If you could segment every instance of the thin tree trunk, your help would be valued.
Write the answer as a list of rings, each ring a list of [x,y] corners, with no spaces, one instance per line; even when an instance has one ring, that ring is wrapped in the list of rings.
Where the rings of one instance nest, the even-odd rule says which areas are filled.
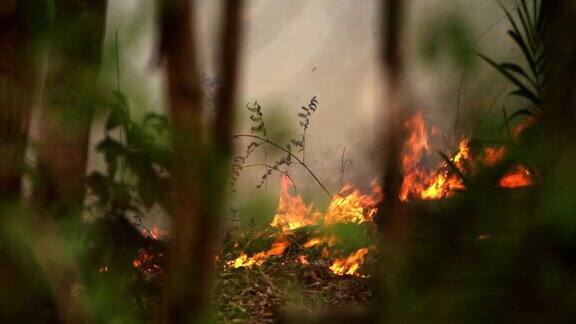
[[[165,322],[190,322],[202,320],[207,316],[211,286],[210,274],[213,266],[214,249],[223,197],[226,190],[228,163],[231,153],[231,134],[233,122],[233,105],[237,86],[238,58],[240,43],[241,12],[243,1],[226,1],[224,7],[220,60],[221,66],[221,83],[218,88],[215,123],[209,133],[214,137],[202,142],[201,90],[199,82],[195,41],[194,2],[183,0],[168,1],[162,9],[162,51],[167,63],[168,92],[170,111],[175,133],[174,146],[175,150],[174,183],[177,206],[172,206],[174,235],[169,258],[167,303]]]
[[[82,234],[82,211],[85,189],[85,179],[90,129],[93,112],[97,104],[97,79],[101,62],[107,3],[107,0],[55,0],[54,5],[54,20],[49,39],[49,60],[37,150],[37,167],[39,181],[34,184],[34,205],[36,209],[39,223],[46,227],[45,238],[38,240],[36,249],[44,250],[42,240],[61,243],[53,245],[65,250],[80,245]],[[63,321],[76,321],[80,315],[73,306],[71,294],[74,282],[78,280],[78,272],[74,263],[76,256],[74,252],[64,258],[61,251],[49,251],[37,254],[39,261],[52,285],[53,292]]]
[[[39,65],[41,32],[45,31],[48,23],[46,7],[39,3],[32,4],[31,1],[0,0],[0,220],[2,227],[0,234],[0,259],[3,265],[0,271],[0,313],[3,322],[32,322],[57,320],[56,310],[52,302],[52,298],[30,251],[26,249],[15,249],[14,241],[6,224],[23,222],[24,215],[15,206],[21,206],[22,179],[24,168],[24,157],[27,144],[31,111],[40,81]]]
[[[221,82],[217,93],[216,104],[216,121],[214,127],[214,138],[219,148],[221,154],[227,159],[232,155],[232,148],[231,144],[234,121],[234,100],[236,96],[238,85],[239,62],[241,46],[242,24],[242,16],[244,0],[225,0],[224,17],[220,42],[220,70]]]
[[[398,208],[400,204],[399,195],[402,179],[402,175],[400,163],[400,158],[402,143],[402,129],[404,118],[402,111],[404,89],[403,84],[403,60],[400,46],[401,32],[404,4],[404,0],[383,0],[382,25],[383,45],[382,54],[382,67],[386,82],[386,99],[388,112],[385,123],[386,127],[382,142],[387,153],[386,166],[383,171],[385,176],[384,185],[385,202],[383,211],[378,219],[380,228],[393,236],[399,235],[402,229],[403,218],[399,217]]]
[[[166,306],[163,323],[179,323],[190,322],[199,317],[205,305],[204,294],[205,282],[199,278],[206,277],[206,266],[210,261],[205,259],[204,253],[199,253],[201,248],[209,249],[206,247],[198,247],[196,241],[200,226],[204,226],[200,220],[205,209],[200,182],[201,165],[203,158],[201,134],[202,97],[198,74],[197,59],[195,48],[195,2],[187,0],[170,0],[162,2],[161,13],[161,55],[166,60],[167,89],[169,109],[174,131],[174,171],[173,184],[176,197],[172,200],[173,204],[170,208],[173,219],[173,236],[168,256]]]
[[[24,167],[24,154],[27,144],[31,110],[35,96],[38,76],[38,55],[37,46],[34,42],[35,35],[32,27],[34,23],[38,24],[33,13],[34,9],[22,2],[14,1],[5,1],[0,8],[0,196],[2,200],[15,199],[20,198],[22,183],[22,175]]]
[[[399,312],[394,308],[399,306],[398,292],[402,270],[404,253],[404,243],[407,220],[402,211],[399,196],[402,180],[400,161],[403,133],[404,115],[402,111],[404,87],[403,81],[404,65],[401,45],[403,18],[405,2],[401,0],[382,0],[381,30],[382,36],[382,70],[386,84],[386,105],[387,113],[382,123],[385,129],[381,142],[387,155],[383,170],[384,178],[384,199],[377,216],[377,224],[380,234],[380,260],[378,274],[378,297],[384,307],[378,308],[383,320],[394,322],[399,319],[393,314]]]
[[[574,125],[576,121],[576,109],[574,105],[576,101],[576,46],[573,41],[576,24],[576,4],[572,1],[558,0],[554,1],[542,0],[543,14],[548,15],[549,29],[546,33],[546,39],[549,43],[551,68],[545,95],[547,103],[545,107],[544,120],[546,135],[550,139],[558,140],[551,146],[559,149],[568,144],[574,144],[576,140],[576,129]]]
[[[101,62],[107,0],[89,1],[60,0],[55,2],[55,12],[53,33],[50,44],[48,76],[46,84],[37,156],[39,173],[42,181],[35,189],[35,198],[39,204],[50,208],[56,214],[78,218],[84,197],[84,179],[86,167],[91,119],[97,101],[96,81]]]

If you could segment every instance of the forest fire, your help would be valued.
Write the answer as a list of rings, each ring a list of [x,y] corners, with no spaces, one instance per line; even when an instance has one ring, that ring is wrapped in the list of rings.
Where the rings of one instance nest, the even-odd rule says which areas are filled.
[[[261,266],[269,257],[282,255],[291,243],[288,238],[291,232],[302,227],[312,225],[327,225],[351,223],[360,224],[367,222],[372,222],[377,210],[376,206],[382,200],[382,192],[379,186],[373,183],[372,188],[372,194],[363,194],[352,185],[348,184],[332,199],[325,213],[316,210],[313,205],[306,205],[300,195],[291,195],[292,184],[288,178],[284,176],[281,180],[281,185],[279,203],[276,214],[270,225],[279,229],[281,233],[268,250],[249,256],[243,252],[236,259],[226,262],[227,266],[234,268]],[[331,269],[334,273],[355,275],[362,264],[364,257],[368,252],[368,248],[364,248],[345,259],[336,259]],[[323,235],[317,237],[313,237],[300,245],[304,249],[310,249],[321,246],[333,246],[338,240],[335,236]],[[305,255],[301,255],[297,258],[301,264],[307,264],[308,260]],[[331,254],[327,249],[323,249],[322,254],[327,258]]]
[[[483,167],[494,167],[505,158],[507,152],[504,146],[483,148],[480,152],[474,152],[469,137],[463,137],[459,142],[457,150],[449,156],[441,154],[443,159],[438,166],[425,167],[438,158],[434,153],[429,135],[430,132],[421,113],[416,113],[404,125],[409,135],[402,152],[401,165],[404,177],[399,198],[405,203],[415,200],[434,200],[452,197],[458,192],[466,189],[464,177],[473,175]],[[307,205],[301,195],[291,193],[293,185],[288,177],[282,176],[280,180],[280,196],[276,213],[270,225],[281,231],[268,250],[250,256],[243,252],[236,259],[226,262],[227,266],[235,268],[259,266],[265,263],[270,257],[283,255],[288,247],[292,244],[288,238],[294,231],[307,226],[329,226],[335,224],[354,224],[373,223],[378,204],[383,198],[383,191],[375,180],[372,184],[372,194],[364,194],[351,184],[345,184],[338,194],[333,196],[326,211],[322,213],[311,204]],[[363,276],[359,270],[371,248],[363,247],[344,258],[334,258],[332,248],[338,241],[338,237],[325,234],[314,236],[299,244],[301,249],[310,249],[322,247],[322,258],[333,258],[330,270],[337,275],[348,275]],[[500,179],[497,185],[502,188],[514,188],[532,185],[533,174],[525,166],[517,165]],[[304,265],[310,262],[307,255],[301,254],[297,259],[299,263]]]
[[[506,156],[506,147],[488,147],[483,150],[481,155],[482,159],[478,161],[474,158],[471,147],[470,139],[466,137],[460,140],[457,151],[442,162],[437,169],[427,169],[422,165],[432,156],[427,127],[421,113],[417,113],[405,122],[405,128],[410,134],[404,146],[402,160],[402,169],[404,177],[399,198],[404,202],[416,199],[427,200],[441,199],[453,196],[457,192],[465,189],[463,175],[472,175],[476,173],[479,166],[490,167],[495,165]],[[501,188],[515,188],[531,185],[533,176],[525,166],[517,166],[502,177],[498,183]]]

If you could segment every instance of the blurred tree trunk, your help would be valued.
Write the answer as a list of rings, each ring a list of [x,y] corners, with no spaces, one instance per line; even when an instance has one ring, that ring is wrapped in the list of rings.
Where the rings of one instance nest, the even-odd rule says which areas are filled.
[[[39,66],[38,61],[38,38],[34,25],[41,25],[41,18],[33,13],[34,9],[24,1],[3,1],[0,7],[0,197],[4,200],[19,198],[21,192],[24,154],[27,144],[31,110],[36,93]]]
[[[166,60],[168,96],[171,117],[174,128],[174,185],[176,196],[171,210],[173,218],[174,237],[169,257],[167,302],[164,322],[192,322],[206,319],[211,289],[210,273],[213,269],[215,240],[219,223],[223,194],[226,190],[228,162],[231,152],[231,134],[233,122],[233,108],[238,68],[238,54],[240,43],[240,18],[243,1],[231,0],[225,2],[224,9],[220,59],[221,67],[221,78],[217,98],[215,123],[208,133],[214,137],[202,140],[202,94],[198,73],[195,36],[195,10],[194,1],[182,0],[165,1],[162,10],[162,34],[161,45],[162,55]]]
[[[92,115],[96,104],[98,93],[96,83],[101,61],[107,2],[103,0],[92,1],[58,0],[55,3],[55,14],[49,52],[49,61],[38,147],[38,171],[42,181],[35,187],[35,198],[40,206],[49,207],[56,215],[79,218],[85,191],[84,184],[88,151],[88,144]]]
[[[0,270],[0,314],[3,322],[29,322],[56,321],[58,317],[48,288],[30,250],[26,248],[21,248],[20,243],[11,236],[13,229],[8,225],[21,222],[25,215],[19,212],[21,204],[22,178],[25,164],[24,159],[28,138],[31,111],[36,97],[42,75],[40,72],[41,42],[49,24],[49,14],[45,4],[32,1],[0,0],[0,230],[0,259],[3,265]]]
[[[388,113],[385,119],[382,143],[387,154],[386,165],[384,169],[384,193],[386,198],[383,209],[378,218],[380,228],[393,236],[400,235],[403,220],[400,216],[398,209],[400,204],[399,195],[402,182],[402,174],[400,162],[404,116],[402,112],[403,98],[403,81],[404,65],[401,51],[402,23],[404,4],[404,0],[384,0],[382,7],[382,66],[386,84],[386,106]]]
[[[214,128],[214,136],[218,149],[223,156],[227,165],[232,152],[232,146],[231,144],[234,121],[234,100],[236,97],[239,66],[239,54],[241,45],[242,11],[244,0],[226,0],[224,11],[224,18],[220,41],[220,74],[221,78],[216,99],[216,116]]]
[[[78,276],[74,262],[81,245],[82,231],[82,215],[85,187],[85,180],[91,119],[98,100],[97,79],[101,63],[107,4],[106,0],[53,0],[54,9],[53,26],[49,31],[48,67],[41,119],[39,126],[39,137],[37,151],[37,162],[38,180],[34,185],[34,203],[42,232],[46,237],[38,239],[36,250],[37,256],[46,276],[51,283],[54,295],[60,309],[62,321],[74,321],[77,315],[72,303],[72,287]],[[51,242],[55,248],[42,253],[45,242]]]
[[[548,104],[545,108],[544,122],[545,130],[549,138],[559,140],[552,147],[559,149],[564,145],[575,144],[576,136],[576,129],[574,125],[576,121],[576,44],[574,44],[574,31],[576,27],[576,5],[575,1],[558,0],[554,1],[542,0],[543,13],[548,15],[549,27],[546,38],[549,42],[551,69],[548,81],[547,92],[545,93]]]
[[[197,59],[195,48],[195,19],[194,2],[185,0],[168,0],[161,2],[161,55],[166,61],[167,87],[168,102],[174,131],[174,152],[173,181],[175,196],[169,209],[172,215],[173,237],[168,255],[166,308],[163,323],[190,322],[189,314],[197,313],[204,303],[203,296],[205,283],[198,279],[207,271],[202,267],[209,261],[199,258],[199,247],[195,243],[198,227],[202,225],[199,221],[203,211],[200,178],[200,165],[203,158],[201,147],[201,127],[202,97],[198,74]]]
[[[383,170],[384,178],[384,199],[377,216],[377,225],[381,236],[380,253],[380,264],[378,274],[378,289],[380,305],[387,305],[379,309],[380,314],[389,321],[397,321],[393,314],[397,312],[394,308],[398,305],[399,274],[401,273],[406,226],[406,215],[403,215],[399,195],[402,182],[402,174],[400,160],[403,137],[404,114],[402,108],[404,104],[404,63],[401,45],[403,21],[405,6],[405,0],[382,0],[381,20],[382,54],[382,71],[386,85],[386,104],[387,114],[383,114],[383,128],[381,144],[387,155]]]

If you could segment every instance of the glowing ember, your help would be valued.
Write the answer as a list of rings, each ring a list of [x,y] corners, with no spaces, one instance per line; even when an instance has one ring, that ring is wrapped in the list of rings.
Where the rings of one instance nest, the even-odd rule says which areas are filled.
[[[341,275],[359,275],[357,271],[363,263],[366,256],[368,252],[368,248],[360,248],[359,250],[353,253],[346,258],[336,259],[330,267],[330,269],[334,274]]]
[[[148,228],[142,228],[141,233],[144,237],[149,238],[156,240],[160,240],[166,237],[167,235],[166,231],[161,230],[155,225],[154,224],[150,230],[146,229]]]
[[[133,266],[136,268],[140,268],[145,264],[149,263],[150,261],[153,257],[147,250],[141,250],[137,258],[133,260]]]
[[[537,124],[538,120],[537,118],[533,117],[527,116],[514,128],[512,132],[512,136],[516,139],[520,138],[521,135],[528,129],[532,127]]]
[[[489,147],[484,150],[483,163],[486,166],[493,166],[495,165],[503,159],[506,153],[506,148],[502,146],[500,147]]]
[[[523,166],[519,165],[513,168],[513,170],[502,177],[499,182],[499,186],[503,188],[516,188],[528,186],[532,185],[532,175],[529,169]]]

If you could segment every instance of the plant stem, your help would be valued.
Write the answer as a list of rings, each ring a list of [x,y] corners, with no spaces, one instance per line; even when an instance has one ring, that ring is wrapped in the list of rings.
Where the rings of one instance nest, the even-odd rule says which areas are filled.
[[[246,134],[239,134],[241,135],[236,135],[231,138],[240,138],[244,137],[257,139],[261,141],[265,142],[279,149],[288,154],[301,164],[315,180],[321,187],[328,196],[333,200],[333,196],[310,168],[299,158],[291,152],[279,145],[269,140],[259,136]]]
[[[259,163],[257,164],[243,165],[242,168],[254,167],[261,166],[267,167],[269,169],[280,173],[287,177],[291,182],[293,186],[295,194],[296,192],[297,194],[297,188],[295,183],[293,179],[288,172],[277,169],[276,169],[272,166],[268,164],[263,163]]]

